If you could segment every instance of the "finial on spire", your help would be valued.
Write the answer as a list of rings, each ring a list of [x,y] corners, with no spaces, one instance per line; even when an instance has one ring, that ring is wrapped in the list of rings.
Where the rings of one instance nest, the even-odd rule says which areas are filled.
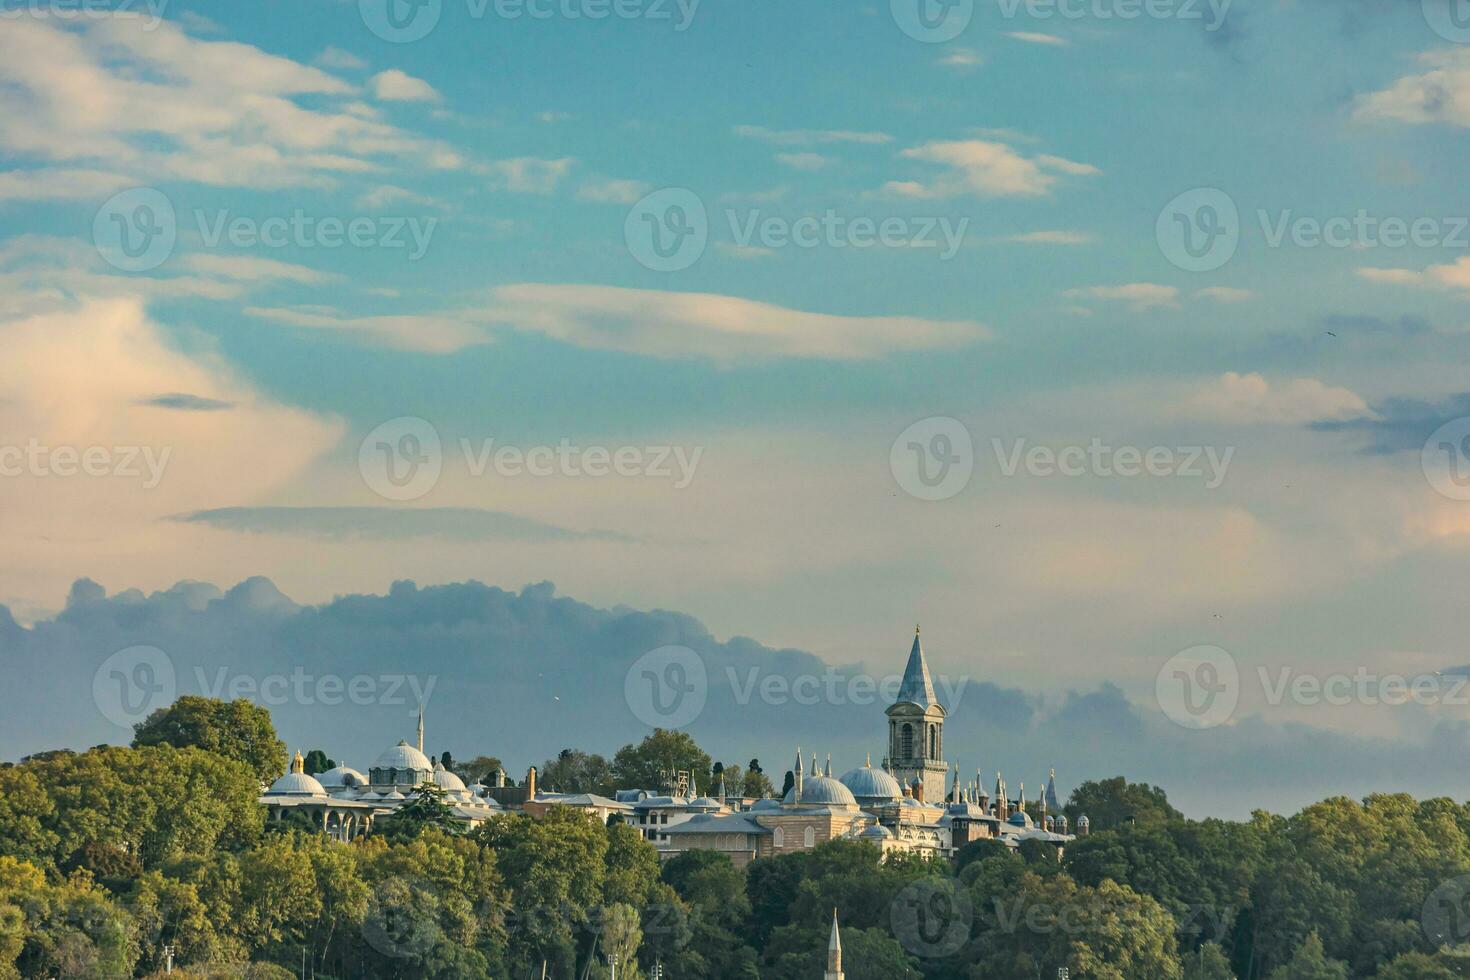
[[[866,755],[866,760],[865,765],[867,768],[871,768],[871,754],[869,751]]]
[[[832,763],[832,758],[830,753],[827,753],[826,768],[825,775],[830,778],[833,774]]]
[[[921,629],[920,624],[916,623],[915,632],[916,637],[920,635]]]
[[[304,760],[302,755],[298,748],[291,762],[290,772],[294,773],[304,773]]]

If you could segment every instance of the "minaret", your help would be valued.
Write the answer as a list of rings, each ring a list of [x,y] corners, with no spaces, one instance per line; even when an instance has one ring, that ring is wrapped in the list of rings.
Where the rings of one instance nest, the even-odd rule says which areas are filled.
[[[800,748],[798,745],[796,755],[796,762],[794,770],[794,802],[799,803],[802,795],[804,782],[804,766]]]
[[[824,980],[845,980],[845,975],[842,968],[842,951],[836,910],[834,907],[832,928],[830,936],[827,957],[827,967],[824,976]]]
[[[417,735],[417,749],[421,754],[424,749],[424,710],[422,702],[420,702],[418,714]]]

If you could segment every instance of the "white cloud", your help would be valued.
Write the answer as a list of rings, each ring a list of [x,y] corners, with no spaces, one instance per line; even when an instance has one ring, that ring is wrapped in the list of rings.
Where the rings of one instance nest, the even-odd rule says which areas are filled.
[[[1229,424],[1282,424],[1297,425],[1311,422],[1359,418],[1372,415],[1365,399],[1346,388],[1329,386],[1314,378],[1287,379],[1273,384],[1257,373],[1243,374],[1228,372],[1202,386],[1174,405],[1174,414]]]
[[[829,164],[829,159],[823,155],[811,152],[800,152],[798,153],[781,153],[774,155],[777,161],[791,168],[810,172],[822,169]]]
[[[461,164],[453,149],[342,108],[355,94],[352,86],[327,72],[235,42],[203,41],[187,36],[175,22],[163,21],[152,27],[141,17],[120,15],[63,22],[41,18],[11,19],[0,33],[0,85],[9,89],[6,112],[0,115],[0,141],[11,155],[106,169],[150,182],[173,178],[223,186],[280,187],[329,184],[342,175],[373,171],[394,160],[442,168]],[[313,109],[297,101],[310,98]]]
[[[576,164],[575,158],[546,159],[530,157],[521,157],[494,161],[487,165],[477,166],[476,171],[491,178],[493,188],[519,193],[551,194]]]
[[[343,334],[349,338],[362,340],[371,345],[423,353],[446,354],[490,342],[491,338],[484,328],[457,314],[351,316],[329,308],[294,308],[248,307],[243,311],[248,315],[300,328]]]
[[[773,257],[776,253],[773,249],[761,246],[743,245],[731,242],[720,241],[715,243],[716,249],[737,259],[749,260]]]
[[[596,178],[588,181],[578,188],[577,195],[579,199],[600,203],[629,204],[635,203],[651,189],[651,185],[638,180],[609,178]]]
[[[312,284],[325,282],[337,277],[329,274],[303,266],[260,257],[211,253],[191,253],[182,260],[183,264],[194,271],[220,278],[247,282],[284,281]]]
[[[58,470],[0,479],[0,535],[6,542],[7,566],[23,568],[34,589],[44,580],[49,588],[76,576],[76,569],[109,566],[132,575],[149,565],[174,564],[191,550],[180,533],[159,523],[172,514],[210,507],[261,502],[300,474],[341,439],[341,421],[274,403],[210,354],[180,354],[163,331],[146,316],[142,302],[134,297],[62,303],[48,312],[3,321],[6,370],[0,374],[0,427],[10,445],[71,448],[80,454],[99,446],[119,468],[107,477]],[[222,406],[215,411],[192,411],[169,406],[193,403]],[[164,465],[154,486],[145,453]],[[113,447],[137,447],[126,458]]]
[[[1206,299],[1224,303],[1235,303],[1247,301],[1254,298],[1256,294],[1250,290],[1238,288],[1221,286],[1198,289],[1191,298]]]
[[[15,200],[62,200],[91,199],[102,200],[131,183],[131,179],[123,175],[93,169],[43,169],[0,172],[0,201]]]
[[[1094,166],[1049,155],[1027,158],[1006,143],[976,139],[960,141],[939,141],[904,150],[901,157],[941,165],[948,169],[927,182],[913,181],[892,181],[885,185],[884,191],[898,196],[919,199],[939,199],[968,194],[979,197],[1024,196],[1041,196],[1049,193],[1058,180],[1058,173],[1077,176],[1100,173]]]
[[[442,96],[426,81],[409,75],[399,69],[389,69],[372,76],[371,83],[374,93],[378,99],[386,101],[439,101]]]
[[[581,347],[629,352],[663,358],[707,358],[724,362],[772,357],[804,357],[843,360],[869,359],[898,351],[957,348],[989,337],[988,330],[975,322],[931,320],[904,316],[843,316],[806,312],[730,296],[585,285],[520,284],[495,288],[491,306],[480,312],[487,320],[546,335]]]
[[[1356,107],[1356,117],[1365,120],[1389,120],[1417,124],[1440,123],[1470,128],[1470,50],[1461,49],[1434,50],[1420,55],[1418,60],[1428,69],[1422,73],[1401,78],[1386,89],[1360,97]]]
[[[315,62],[323,67],[342,70],[363,70],[369,65],[365,60],[347,51],[329,45],[316,57]]]
[[[1067,290],[1063,295],[1079,299],[1089,298],[1103,301],[1127,303],[1135,312],[1161,307],[1173,307],[1179,305],[1180,290],[1174,287],[1150,283],[1132,283],[1115,286],[1099,286]]]
[[[1470,257],[1460,257],[1453,263],[1430,266],[1421,271],[1408,269],[1378,268],[1361,268],[1356,270],[1358,276],[1369,281],[1388,284],[1420,286],[1428,288],[1470,290]]]
[[[1090,245],[1095,239],[1091,234],[1077,231],[1059,230],[1048,230],[1026,233],[1014,236],[1007,240],[1012,242],[1026,244],[1042,244],[1072,246]]]
[[[971,70],[984,64],[984,59],[980,54],[972,49],[964,48],[954,48],[947,53],[938,62],[941,66],[963,71]]]
[[[849,143],[875,145],[891,142],[893,137],[885,133],[842,130],[772,130],[762,126],[738,125],[732,130],[737,136],[756,139],[776,145],[795,146],[807,146],[840,143]]]
[[[443,203],[432,197],[414,192],[398,186],[385,184],[372,188],[358,196],[357,203],[359,207],[377,209],[402,203],[435,208],[443,207]]]
[[[1064,47],[1070,46],[1071,42],[1064,38],[1054,35],[1043,33],[1018,31],[1016,32],[1006,32],[1006,36],[1015,40],[1033,44]]]

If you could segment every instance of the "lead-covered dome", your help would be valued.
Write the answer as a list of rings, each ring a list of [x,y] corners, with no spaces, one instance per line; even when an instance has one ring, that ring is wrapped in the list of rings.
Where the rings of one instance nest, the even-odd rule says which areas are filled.
[[[857,806],[857,802],[852,792],[837,778],[825,776],[812,776],[804,779],[799,802],[794,800],[795,788],[787,795],[786,803],[797,802],[803,805]]]
[[[426,755],[401,739],[396,745],[386,750],[380,755],[371,768],[375,770],[380,769],[415,770],[432,772],[433,766]]]
[[[316,778],[321,785],[329,790],[366,787],[368,783],[367,777],[360,772],[346,765],[339,765],[333,768],[317,774]]]
[[[320,782],[313,777],[302,772],[291,771],[285,774],[276,780],[267,791],[267,795],[278,796],[325,796],[326,792]]]
[[[841,777],[841,781],[849,790],[854,797],[865,802],[894,801],[903,798],[902,789],[895,778],[881,769],[865,766],[850,771]]]
[[[465,785],[457,775],[451,771],[444,768],[442,764],[436,762],[433,769],[433,782],[442,789],[452,792],[459,792],[466,791]]]

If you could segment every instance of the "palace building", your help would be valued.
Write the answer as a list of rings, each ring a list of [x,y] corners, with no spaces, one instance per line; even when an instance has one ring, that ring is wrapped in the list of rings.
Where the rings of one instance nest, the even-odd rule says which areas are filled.
[[[507,786],[503,770],[488,784],[469,785],[423,753],[424,713],[420,710],[416,746],[401,741],[385,750],[364,774],[343,764],[312,777],[304,772],[302,756],[259,797],[272,819],[304,822],[335,838],[349,841],[370,831],[375,821],[404,804],[426,782],[439,788],[456,818],[470,828],[509,811],[539,816],[558,806],[590,812],[602,823],[619,821],[634,827],[665,859],[692,849],[716,850],[727,855],[737,867],[763,857],[799,852],[834,839],[869,842],[883,853],[904,852],[949,857],[974,840],[993,839],[1013,848],[1031,840],[1061,848],[1073,838],[1059,804],[1053,769],[1030,806],[1022,783],[1013,800],[1003,777],[997,772],[993,797],[985,791],[979,775],[967,782],[945,756],[944,729],[947,713],[937,696],[917,627],[894,703],[887,708],[887,752],[878,768],[870,760],[838,777],[829,755],[821,766],[814,753],[808,766],[799,747],[784,797],[750,800],[728,795],[722,779],[709,795],[701,795],[694,781],[680,776],[665,788],[618,791],[613,798],[590,793],[559,793],[541,788],[533,766],[521,786]],[[1079,818],[1077,833],[1088,833],[1086,816]]]

